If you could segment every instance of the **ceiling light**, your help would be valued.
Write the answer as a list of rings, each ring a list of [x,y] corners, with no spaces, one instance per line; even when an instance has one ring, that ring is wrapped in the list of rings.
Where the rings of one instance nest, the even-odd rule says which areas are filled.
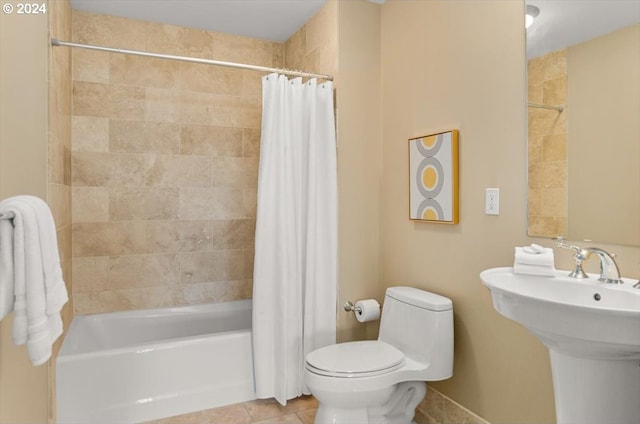
[[[526,5],[525,28],[529,28],[533,22],[534,18],[538,16],[541,10],[537,7],[532,5]]]

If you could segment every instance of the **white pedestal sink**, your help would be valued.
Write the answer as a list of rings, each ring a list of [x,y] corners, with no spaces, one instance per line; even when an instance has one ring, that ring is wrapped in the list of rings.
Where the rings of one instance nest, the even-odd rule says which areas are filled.
[[[501,314],[521,324],[540,339],[548,348],[550,353],[556,408],[557,424],[635,424],[640,422],[640,289],[633,288],[634,280],[623,279],[625,283],[620,285],[605,284],[598,281],[596,275],[589,275],[590,279],[580,280],[568,277],[568,271],[557,271],[555,277],[547,277],[513,274],[513,268],[496,268],[482,271],[480,277],[483,283],[491,292],[494,308]]]

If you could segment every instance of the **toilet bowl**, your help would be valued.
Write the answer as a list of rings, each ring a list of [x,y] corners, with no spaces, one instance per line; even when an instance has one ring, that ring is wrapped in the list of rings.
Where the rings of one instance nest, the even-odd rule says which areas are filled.
[[[451,377],[453,369],[453,317],[451,300],[442,296],[410,287],[391,287],[386,291],[378,340],[349,342],[326,346],[307,354],[305,366],[305,383],[319,403],[315,424],[408,424],[412,422],[416,407],[426,394],[426,381],[442,380]]]

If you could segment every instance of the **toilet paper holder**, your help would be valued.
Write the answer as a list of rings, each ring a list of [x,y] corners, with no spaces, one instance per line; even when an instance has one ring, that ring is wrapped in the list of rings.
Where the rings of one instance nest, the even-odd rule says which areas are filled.
[[[348,312],[361,312],[361,308],[358,306],[356,307],[353,302],[349,301],[347,301],[343,306],[344,310]]]

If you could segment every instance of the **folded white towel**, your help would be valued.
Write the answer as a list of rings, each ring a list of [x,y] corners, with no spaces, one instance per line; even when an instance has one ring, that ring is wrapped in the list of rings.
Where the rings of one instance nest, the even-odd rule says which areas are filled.
[[[514,274],[523,274],[541,276],[547,276],[551,277],[555,276],[556,272],[554,267],[543,266],[524,264],[516,262],[515,261],[513,269]]]
[[[14,277],[13,248],[13,225],[9,219],[0,219],[0,321],[12,311],[14,306]]]
[[[550,267],[554,267],[554,256],[553,249],[549,248],[544,248],[544,253],[528,253],[528,248],[516,247],[515,250],[515,263]]]
[[[62,332],[61,308],[68,299],[68,296],[60,268],[55,226],[50,210],[43,200],[30,196],[16,196],[0,202],[0,213],[14,213],[13,224],[13,290],[15,301],[12,308],[14,312],[13,339],[15,344],[26,344],[31,362],[35,365],[43,364],[50,358],[53,344]],[[1,236],[6,232],[7,226],[3,224]],[[5,252],[2,252],[2,261],[6,260]],[[0,245],[4,246],[7,242],[3,240]],[[3,274],[3,280],[9,276]]]

